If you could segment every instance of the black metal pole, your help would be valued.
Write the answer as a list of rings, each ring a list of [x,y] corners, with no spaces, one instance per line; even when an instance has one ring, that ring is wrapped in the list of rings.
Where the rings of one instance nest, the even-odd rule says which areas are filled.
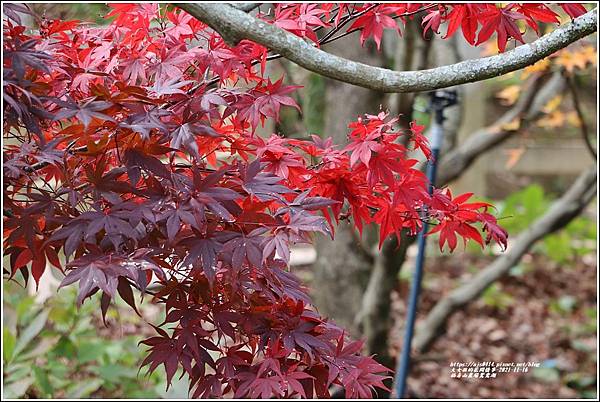
[[[396,394],[397,398],[403,398],[406,390],[406,380],[409,372],[410,364],[410,354],[419,295],[420,294],[425,256],[426,246],[426,234],[428,229],[427,218],[427,210],[424,208],[421,215],[424,222],[421,230],[418,235],[418,252],[416,260],[415,272],[413,276],[410,290],[405,333],[400,359],[398,361],[396,373],[395,386]],[[427,175],[429,182],[428,191],[431,196],[436,177],[438,161],[443,138],[443,109],[456,103],[456,92],[452,91],[437,91],[431,94],[431,109],[434,114],[434,121],[431,128],[431,143],[432,157],[428,163],[427,170]]]

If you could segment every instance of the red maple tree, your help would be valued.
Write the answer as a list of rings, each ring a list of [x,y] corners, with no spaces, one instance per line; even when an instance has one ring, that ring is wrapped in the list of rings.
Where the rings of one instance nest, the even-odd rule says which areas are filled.
[[[299,107],[290,95],[297,88],[265,77],[265,63],[273,57],[265,47],[244,39],[233,46],[201,22],[173,6],[146,4],[112,4],[107,26],[94,26],[77,21],[39,20],[40,30],[31,31],[22,25],[19,13],[31,13],[24,5],[5,5],[4,34],[4,253],[11,261],[4,274],[32,276],[37,284],[49,265],[65,273],[61,286],[79,283],[78,303],[100,291],[103,316],[114,298],[120,297],[137,311],[133,289],[148,294],[165,308],[166,320],[155,328],[157,335],[141,342],[150,349],[143,363],[151,371],[164,364],[169,384],[179,367],[189,378],[192,397],[328,397],[331,384],[343,385],[347,397],[370,397],[391,371],[361,353],[361,341],[350,341],[343,330],[317,313],[299,280],[288,269],[291,244],[309,242],[316,232],[332,236],[340,219],[348,219],[361,231],[366,224],[380,225],[380,241],[405,229],[415,235],[427,219],[440,234],[440,247],[456,248],[458,237],[483,244],[494,240],[506,247],[506,232],[499,227],[487,203],[467,202],[471,193],[455,197],[446,189],[427,194],[427,179],[407,152],[415,149],[429,159],[431,154],[422,127],[413,122],[408,132],[400,130],[387,113],[361,116],[349,125],[348,145],[339,147],[315,135],[309,140],[288,139],[274,134],[266,139],[254,133],[268,119],[278,119],[281,107]],[[495,31],[501,52],[509,39],[523,40],[517,19],[538,31],[537,22],[557,22],[556,13],[542,3],[500,6],[493,4],[451,5],[429,4],[276,4],[275,9],[257,16],[318,45],[337,38],[330,32],[360,32],[361,43],[372,37],[379,46],[385,27],[400,32],[402,23],[422,11],[424,29],[438,31],[441,23],[448,22],[445,38],[460,30],[473,45],[488,40]],[[573,17],[586,11],[580,5],[562,6]],[[147,289],[151,281],[159,285],[157,292]],[[407,135],[406,147],[397,140]]]

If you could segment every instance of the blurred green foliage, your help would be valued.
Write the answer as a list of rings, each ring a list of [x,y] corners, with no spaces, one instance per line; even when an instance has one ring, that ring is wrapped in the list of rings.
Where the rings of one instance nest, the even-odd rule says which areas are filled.
[[[546,255],[553,261],[560,264],[564,264],[584,255],[596,252],[597,227],[595,221],[589,217],[583,215],[574,219],[564,228],[546,237],[535,245],[534,251]],[[496,206],[500,224],[509,232],[509,243],[520,233],[528,228],[550,208],[554,198],[545,193],[543,188],[536,183],[508,196],[505,200],[486,200]],[[472,242],[467,247],[468,251],[477,254],[482,252],[478,245]],[[487,247],[483,252],[492,252]]]
[[[415,97],[413,108],[413,113],[412,117],[419,125],[423,125],[427,127],[431,124],[431,114],[428,109],[430,101],[429,96],[421,94]]]
[[[108,20],[103,17],[108,13],[110,7],[105,3],[58,3],[48,2],[46,3],[32,3],[28,5],[34,12],[37,16],[43,16],[48,19],[74,20],[75,19],[87,22],[92,22],[101,25],[107,24]]]
[[[76,306],[76,288],[66,288],[53,295],[43,304],[36,303],[33,297],[28,295],[26,290],[13,281],[4,281],[3,353],[4,373],[4,398],[79,398],[100,397],[155,398],[165,396],[164,387],[166,382],[162,370],[158,370],[149,377],[137,372],[144,355],[143,347],[137,345],[143,334],[121,336],[115,328],[104,328],[99,315],[99,302],[96,298],[85,303],[79,310]],[[135,325],[134,320],[141,324],[141,319],[128,312],[121,315],[129,326]],[[112,308],[109,312],[113,319],[119,313]]]
[[[546,211],[548,209],[550,202],[545,196],[543,188],[537,184],[533,184],[519,191],[512,194],[506,198],[499,209],[499,215],[503,217],[502,224],[505,229],[511,234],[516,234],[524,230]]]
[[[324,132],[326,111],[325,82],[325,78],[318,74],[310,73],[307,84],[305,88],[305,93],[303,109],[303,114],[304,122],[308,134],[316,134],[318,135]]]
[[[582,256],[595,251],[597,232],[595,221],[583,215],[576,218],[563,229],[544,238],[537,247],[537,251],[544,253],[553,261],[563,264],[578,256]],[[508,218],[502,220],[502,224],[509,233],[514,235],[526,229],[549,209],[553,199],[546,194],[541,186],[535,184],[527,187],[520,191],[513,194],[506,199],[500,210],[500,216]]]
[[[549,306],[551,312],[556,313],[562,315],[568,315],[573,312],[577,305],[577,298],[571,295],[564,295],[556,299],[552,300]]]
[[[508,308],[514,304],[514,297],[510,294],[502,289],[501,285],[498,283],[494,283],[486,289],[482,295],[482,299],[485,304],[491,307],[503,312],[507,310]]]

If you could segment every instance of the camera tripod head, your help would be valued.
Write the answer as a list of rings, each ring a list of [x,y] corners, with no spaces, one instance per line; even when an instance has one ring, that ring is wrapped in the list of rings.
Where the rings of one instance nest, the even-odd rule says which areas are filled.
[[[458,104],[458,94],[456,90],[442,89],[444,90],[439,90],[433,91],[429,93],[430,101],[428,109],[435,114],[435,120],[437,124],[442,124],[444,120],[443,111],[446,108]]]

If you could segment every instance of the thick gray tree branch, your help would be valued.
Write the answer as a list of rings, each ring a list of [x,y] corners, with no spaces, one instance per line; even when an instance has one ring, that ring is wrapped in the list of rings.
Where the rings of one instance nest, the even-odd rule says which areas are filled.
[[[431,90],[488,79],[521,69],[542,59],[597,30],[597,9],[592,10],[563,26],[531,43],[523,45],[499,55],[456,63],[451,65],[418,71],[395,71],[356,62],[333,55],[315,47],[301,38],[273,25],[260,20],[226,4],[210,3],[176,3],[174,4],[207,24],[220,33],[225,40],[231,43],[235,43],[243,39],[248,39],[265,46],[301,66],[324,76],[362,87],[384,92],[414,92]]]
[[[549,210],[516,238],[511,241],[512,247],[505,253],[477,274],[473,279],[452,291],[449,295],[440,300],[429,313],[422,324],[418,326],[413,343],[414,349],[422,353],[440,333],[447,319],[456,311],[478,297],[494,282],[509,272],[532,247],[535,243],[544,237],[564,227],[573,219],[579,215],[596,194],[596,185],[597,175],[596,168],[592,167],[580,175],[572,186],[564,193],[562,197],[553,203]]]
[[[262,4],[260,3],[232,3],[231,5],[235,8],[242,11],[247,13],[252,11],[257,8]]]

